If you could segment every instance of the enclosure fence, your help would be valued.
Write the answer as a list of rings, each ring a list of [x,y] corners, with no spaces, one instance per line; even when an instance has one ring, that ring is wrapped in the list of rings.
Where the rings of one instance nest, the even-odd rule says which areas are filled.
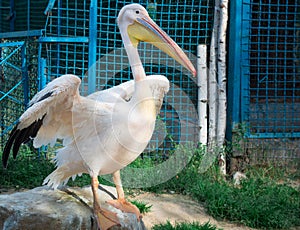
[[[231,112],[234,129],[238,127],[237,124],[242,124],[243,133],[248,137],[245,149],[247,155],[259,162],[274,161],[280,164],[285,164],[287,160],[299,163],[300,153],[300,52],[300,10],[299,1],[255,0],[244,0],[237,3],[232,11],[231,22],[233,26],[230,31],[231,41],[229,48],[231,50],[229,59],[231,63],[230,70],[229,83],[232,90],[231,101],[233,108]],[[241,131],[241,125],[237,128]],[[238,63],[234,64],[237,59]]]

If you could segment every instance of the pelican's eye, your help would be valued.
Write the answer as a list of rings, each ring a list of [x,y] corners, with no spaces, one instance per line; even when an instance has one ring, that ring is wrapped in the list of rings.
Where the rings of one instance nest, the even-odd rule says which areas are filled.
[[[138,14],[140,13],[139,10],[136,10],[135,13]]]

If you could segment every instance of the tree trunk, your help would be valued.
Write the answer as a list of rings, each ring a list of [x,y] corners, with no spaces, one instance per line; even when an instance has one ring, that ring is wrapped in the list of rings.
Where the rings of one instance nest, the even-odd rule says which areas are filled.
[[[207,117],[208,119],[207,112],[208,95],[207,76],[207,49],[206,45],[198,45],[198,54],[197,63],[198,69],[197,73],[198,85],[198,109],[199,123],[199,127],[200,131],[199,140],[202,145],[207,145]]]
[[[226,158],[224,146],[226,126],[226,117],[227,107],[226,88],[227,83],[226,72],[226,35],[228,16],[228,0],[220,0],[219,11],[220,18],[219,22],[220,22],[218,38],[218,96],[218,112],[217,135],[217,145],[220,152],[220,169],[223,174],[226,174]]]

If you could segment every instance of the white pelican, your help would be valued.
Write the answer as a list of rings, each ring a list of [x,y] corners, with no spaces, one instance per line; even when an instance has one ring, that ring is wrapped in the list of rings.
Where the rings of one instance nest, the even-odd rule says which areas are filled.
[[[119,223],[116,214],[101,208],[98,202],[98,175],[113,174],[113,178],[117,191],[118,199],[109,203],[113,206],[127,212],[134,212],[139,220],[140,214],[137,208],[125,200],[119,170],[133,161],[144,150],[150,139],[153,132],[158,107],[160,107],[164,93],[168,91],[169,83],[166,77],[158,75],[146,77],[137,49],[138,43],[142,41],[150,42],[172,57],[189,70],[195,75],[196,71],[187,57],[174,41],[151,20],[145,8],[137,4],[130,4],[122,8],[118,16],[118,23],[133,75],[134,81],[127,82],[113,88],[93,94],[88,97],[82,97],[79,93],[79,87],[81,80],[75,75],[64,75],[50,82],[44,89],[37,93],[29,103],[29,107],[21,116],[18,123],[12,131],[3,152],[3,164],[6,168],[11,148],[15,158],[21,145],[33,139],[34,148],[51,143],[55,143],[57,139],[63,139],[63,148],[59,149],[55,158],[57,167],[43,182],[54,188],[66,183],[70,177],[74,177],[79,174],[88,173],[91,177],[91,185],[94,198],[94,212],[99,229],[105,230]]]

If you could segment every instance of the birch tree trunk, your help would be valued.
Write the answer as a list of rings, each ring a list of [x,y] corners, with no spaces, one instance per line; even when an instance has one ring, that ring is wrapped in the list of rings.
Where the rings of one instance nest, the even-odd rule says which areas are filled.
[[[197,70],[198,77],[197,75],[198,93],[198,114],[200,134],[199,135],[199,140],[201,144],[206,146],[207,144],[207,112],[208,95],[207,74],[207,49],[206,45],[198,45],[197,54],[198,58],[197,59],[197,66],[198,72]]]
[[[214,21],[211,41],[210,48],[210,53],[208,78],[208,91],[209,119],[208,142],[207,151],[202,160],[199,167],[199,172],[201,173],[206,171],[215,161],[218,154],[216,150],[217,138],[217,127],[218,105],[218,88],[217,83],[218,85],[217,78],[217,48],[219,20],[219,10],[218,8],[219,4],[219,0],[216,0],[215,6],[214,17]]]
[[[226,174],[226,155],[224,145],[225,141],[226,121],[227,100],[226,93],[227,80],[226,75],[226,35],[228,16],[228,0],[215,0],[214,21],[210,49],[209,72],[208,88],[209,96],[208,95],[209,103],[209,118],[208,145],[207,152],[201,163],[199,171],[204,172],[214,163],[218,156],[221,174]]]
[[[228,16],[228,0],[220,0],[220,6],[219,4],[220,14],[220,22],[218,38],[218,68],[218,111],[217,134],[217,145],[220,152],[219,161],[220,165],[220,169],[223,174],[226,174],[226,153],[224,147],[226,127],[226,117],[227,107],[226,88],[227,84],[226,71],[226,35]]]
[[[216,0],[215,6],[214,19],[213,29],[210,47],[209,73],[209,135],[208,142],[209,140],[208,146],[209,152],[212,151],[217,142],[217,126],[218,106],[218,98],[217,75],[216,77],[217,71],[217,66],[216,62],[217,58],[217,42],[219,22],[219,11],[218,7],[219,3],[219,0]]]

